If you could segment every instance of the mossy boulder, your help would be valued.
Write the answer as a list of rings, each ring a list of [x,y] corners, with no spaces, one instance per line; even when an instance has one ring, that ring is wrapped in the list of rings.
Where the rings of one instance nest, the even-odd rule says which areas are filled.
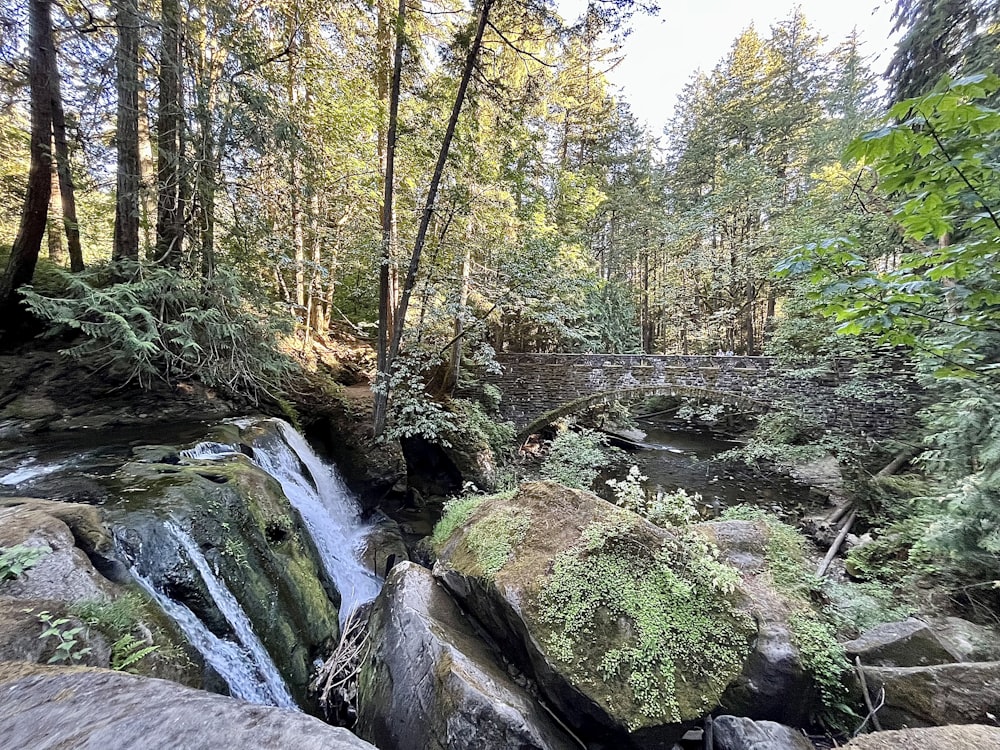
[[[202,582],[164,526],[164,520],[171,519],[186,530],[236,598],[297,699],[304,704],[308,701],[306,690],[314,659],[323,656],[338,636],[337,593],[322,570],[308,533],[276,481],[242,455],[235,454],[210,461],[186,459],[184,464],[162,464],[148,461],[127,463],[116,475],[114,489],[120,498],[119,515],[123,545],[136,556],[140,569],[151,577],[166,582],[171,596],[189,606],[215,633],[225,636],[228,627]]]
[[[499,643],[500,649],[532,674],[540,692],[582,737],[646,747],[669,747],[683,732],[685,726],[716,708],[726,687],[740,675],[757,632],[734,569],[715,561],[713,548],[698,530],[662,529],[593,495],[549,482],[524,484],[517,493],[453,506],[436,532],[436,574]]]

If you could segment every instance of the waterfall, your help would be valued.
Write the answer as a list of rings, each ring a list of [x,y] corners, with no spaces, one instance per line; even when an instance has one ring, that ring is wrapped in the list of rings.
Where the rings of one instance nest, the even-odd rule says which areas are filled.
[[[375,598],[381,587],[381,580],[361,563],[358,552],[370,528],[361,520],[358,506],[335,466],[319,457],[304,438],[287,423],[279,419],[272,419],[282,440],[254,446],[253,462],[278,481],[290,503],[300,515],[319,553],[325,572],[341,595],[340,620],[342,627],[350,613],[359,606]],[[239,452],[235,446],[209,442],[203,442],[181,453],[184,458],[213,459]]]
[[[253,703],[297,709],[296,704],[272,659],[255,633],[247,616],[230,590],[214,572],[198,546],[189,534],[172,522],[167,522],[163,525],[177,543],[201,577],[214,602],[234,633],[238,643],[215,635],[187,606],[172,599],[158,588],[152,580],[133,569],[133,577],[156,601],[181,630],[206,661],[226,682],[233,696]]]
[[[255,462],[278,481],[293,507],[298,511],[315,543],[325,570],[341,595],[340,620],[342,627],[350,613],[359,606],[375,598],[381,587],[381,580],[360,562],[359,551],[370,528],[362,522],[357,504],[334,465],[321,459],[312,449],[306,440],[285,421],[274,419],[283,439],[277,446],[267,446],[268,450],[255,450]]]
[[[240,456],[240,460],[250,460],[276,480],[307,529],[322,562],[323,570],[341,594],[340,619],[342,627],[352,611],[378,594],[382,581],[360,562],[359,551],[369,528],[362,520],[356,502],[334,466],[322,460],[290,425],[280,419],[269,420],[275,428],[253,444],[252,459],[241,452],[239,446],[203,441],[179,453],[183,459],[215,460]],[[255,703],[296,708],[295,702],[272,659],[254,631],[249,618],[223,580],[216,574],[197,543],[178,521],[169,520],[162,523],[167,544],[181,551],[202,579],[209,595],[233,632],[236,640],[219,637],[187,606],[170,598],[163,583],[145,572],[139,560],[132,567],[133,576],[175,622],[204,659],[227,683],[233,696]],[[245,422],[238,426],[245,429],[253,423]]]

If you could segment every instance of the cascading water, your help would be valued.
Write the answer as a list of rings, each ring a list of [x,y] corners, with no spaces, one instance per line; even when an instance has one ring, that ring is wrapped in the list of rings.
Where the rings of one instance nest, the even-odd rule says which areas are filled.
[[[233,696],[255,703],[290,708],[298,708],[272,659],[255,633],[247,616],[227,586],[214,572],[196,543],[189,534],[172,522],[163,525],[183,551],[204,582],[214,602],[234,633],[238,643],[217,636],[187,607],[163,593],[151,579],[133,569],[133,575],[136,580],[177,624],[190,642],[199,652],[210,666],[225,680]]]
[[[358,550],[370,528],[362,522],[357,505],[335,467],[321,459],[302,436],[283,420],[273,419],[282,439],[254,446],[253,462],[279,482],[284,493],[307,527],[321,558],[325,571],[341,595],[340,620],[342,625],[357,607],[375,598],[381,587],[381,580],[360,563]],[[235,446],[205,442],[181,453],[185,458],[212,459],[238,452]]]

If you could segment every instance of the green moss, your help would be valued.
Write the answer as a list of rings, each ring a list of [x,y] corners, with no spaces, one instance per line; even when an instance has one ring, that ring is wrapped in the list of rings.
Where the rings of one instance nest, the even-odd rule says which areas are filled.
[[[530,524],[530,514],[508,506],[498,509],[473,525],[466,536],[466,542],[475,556],[485,578],[491,581],[507,561],[516,546],[524,541]]]
[[[486,500],[486,496],[480,495],[467,495],[447,501],[444,505],[442,517],[435,526],[431,538],[431,543],[435,551],[439,551],[457,528],[465,524],[479,506]]]
[[[716,561],[714,550],[700,535],[686,531],[665,539],[657,550],[647,548],[648,540],[631,528],[614,527],[609,523],[594,523],[585,528],[576,547],[559,554],[539,596],[540,620],[551,628],[546,638],[551,655],[571,672],[586,675],[592,644],[599,643],[604,654],[598,667],[608,684],[622,684],[623,694],[607,696],[607,701],[634,729],[656,719],[677,722],[697,718],[717,704],[718,697],[742,668],[755,628],[750,618],[733,607],[731,599],[739,578],[735,570]]]

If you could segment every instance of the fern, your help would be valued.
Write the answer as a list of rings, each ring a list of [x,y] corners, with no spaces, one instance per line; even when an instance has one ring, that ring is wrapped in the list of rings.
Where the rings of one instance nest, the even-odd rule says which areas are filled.
[[[132,666],[159,649],[158,645],[148,645],[143,641],[130,634],[126,634],[112,645],[111,654],[111,669],[118,671],[126,671]]]
[[[126,260],[76,276],[61,271],[66,290],[61,297],[46,296],[29,286],[23,292],[26,303],[36,316],[81,332],[85,339],[62,352],[75,359],[123,369],[128,378],[147,386],[151,381],[196,378],[209,385],[256,398],[259,391],[275,391],[290,373],[292,363],[275,346],[279,337],[290,330],[287,320],[261,303],[252,305],[253,293],[232,273],[222,270],[210,279],[187,276],[173,269]],[[108,284],[108,278],[120,280]]]

